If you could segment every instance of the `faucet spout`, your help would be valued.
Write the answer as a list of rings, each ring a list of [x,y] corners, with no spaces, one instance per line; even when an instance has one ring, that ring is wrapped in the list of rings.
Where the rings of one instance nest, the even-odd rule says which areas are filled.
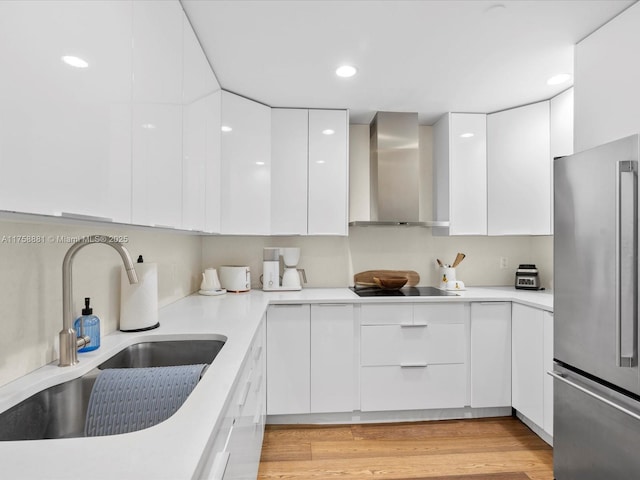
[[[79,250],[88,245],[98,243],[109,245],[118,252],[123,262],[130,283],[134,284],[138,282],[134,264],[128,251],[120,242],[115,241],[104,235],[90,235],[82,238],[73,244],[69,249],[64,257],[62,269],[63,307],[63,327],[59,334],[60,346],[60,353],[59,366],[61,367],[73,365],[78,363],[77,354],[77,349],[81,348],[90,342],[89,337],[76,338],[76,332],[73,328],[73,299],[72,276],[72,266],[75,255]]]

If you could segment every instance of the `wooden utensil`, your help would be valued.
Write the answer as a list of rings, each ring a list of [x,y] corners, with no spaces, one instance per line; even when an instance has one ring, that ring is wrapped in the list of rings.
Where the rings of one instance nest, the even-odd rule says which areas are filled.
[[[443,265],[440,259],[436,259],[437,263],[439,267],[443,267]]]
[[[397,277],[393,276],[386,276],[384,277],[373,277],[374,282],[381,288],[387,290],[398,290],[404,286],[407,283],[408,279],[406,276],[401,276]]]
[[[373,279],[374,276],[379,278],[384,277],[406,277],[408,280],[406,286],[416,286],[420,281],[420,276],[416,271],[396,270],[368,270],[370,271],[359,272],[354,275],[354,284],[360,286],[377,286]]]
[[[466,256],[466,255],[462,253],[458,253],[452,265],[453,268],[457,267],[462,261]]]

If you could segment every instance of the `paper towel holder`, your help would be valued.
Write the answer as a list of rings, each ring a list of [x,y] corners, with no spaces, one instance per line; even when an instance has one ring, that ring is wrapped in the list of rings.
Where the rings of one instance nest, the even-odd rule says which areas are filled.
[[[160,326],[158,319],[158,291],[157,264],[153,263],[144,263],[143,255],[139,255],[135,267],[139,280],[137,284],[131,285],[126,281],[126,277],[122,277],[121,286],[120,331],[125,332],[140,332],[154,329]]]

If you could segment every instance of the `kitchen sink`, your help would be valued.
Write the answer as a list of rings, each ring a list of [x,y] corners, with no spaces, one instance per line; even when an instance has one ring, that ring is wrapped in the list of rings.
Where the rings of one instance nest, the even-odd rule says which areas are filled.
[[[124,349],[97,367],[101,370],[111,368],[136,368],[200,364],[204,363],[211,364],[223,346],[225,342],[221,340],[179,340],[175,341],[147,342],[134,344]]]
[[[35,394],[0,414],[0,441],[34,440],[84,437],[85,421],[89,400],[94,383],[101,370],[112,368],[135,368],[184,365],[205,363],[211,364],[225,343],[223,340],[178,340],[138,343],[127,347],[83,376],[48,388]]]

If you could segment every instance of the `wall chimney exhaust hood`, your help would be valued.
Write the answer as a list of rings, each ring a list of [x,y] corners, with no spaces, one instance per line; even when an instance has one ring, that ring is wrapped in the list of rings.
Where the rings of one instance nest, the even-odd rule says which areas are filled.
[[[447,227],[449,222],[424,221],[423,217],[432,218],[432,212],[420,212],[420,195],[432,195],[431,188],[421,188],[418,113],[377,112],[370,126],[370,179],[370,219],[349,222],[349,226],[398,226]]]

